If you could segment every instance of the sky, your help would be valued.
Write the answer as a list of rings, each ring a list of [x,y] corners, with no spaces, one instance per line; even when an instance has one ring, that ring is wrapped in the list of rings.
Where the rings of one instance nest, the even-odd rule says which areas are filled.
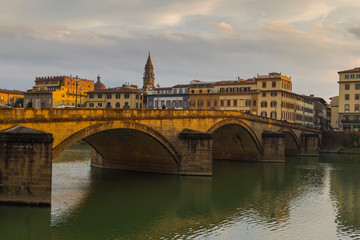
[[[239,77],[245,79],[274,72],[279,72],[293,79],[293,91],[299,94],[315,94],[329,102],[329,97],[338,95],[338,71],[360,67],[360,0],[180,0],[70,0],[0,0],[0,88],[27,90],[32,88],[36,77],[64,75],[96,80],[97,74],[100,73],[102,81],[107,87],[116,87],[128,82],[142,87],[142,78],[148,53],[150,50],[155,76],[155,84],[159,83],[161,87],[169,87],[178,84],[186,84],[195,79],[205,81],[235,80]]]

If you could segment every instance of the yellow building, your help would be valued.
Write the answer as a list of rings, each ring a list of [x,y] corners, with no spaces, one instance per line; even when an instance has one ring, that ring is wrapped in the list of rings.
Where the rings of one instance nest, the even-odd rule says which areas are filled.
[[[339,82],[338,80],[339,88],[339,116],[338,120],[339,124],[339,131],[349,131],[360,132],[360,67],[352,69],[338,72],[339,76]]]
[[[86,103],[86,108],[111,108],[132,109],[143,109],[143,95],[142,91],[135,86],[124,86],[122,87],[118,87],[88,92]]]
[[[32,107],[39,108],[54,108],[58,107],[62,105],[69,106],[75,106],[77,103],[78,107],[84,104],[86,100],[87,92],[94,91],[94,80],[81,79],[72,77],[64,76],[54,76],[52,77],[37,77],[35,81],[35,86],[25,95],[24,102],[25,106],[29,106],[29,102],[32,102]],[[98,82],[100,77],[98,76]]]
[[[24,93],[23,91],[15,90],[0,89],[0,104],[7,105],[14,105],[18,99],[22,99],[24,97]]]
[[[203,82],[196,80],[190,82],[189,97],[190,109],[234,110],[290,122],[309,126],[313,126],[314,107],[313,102],[310,98],[296,94],[292,92],[292,85],[291,78],[278,73],[270,73],[267,75],[258,75],[253,78],[245,80],[240,78],[236,81]]]

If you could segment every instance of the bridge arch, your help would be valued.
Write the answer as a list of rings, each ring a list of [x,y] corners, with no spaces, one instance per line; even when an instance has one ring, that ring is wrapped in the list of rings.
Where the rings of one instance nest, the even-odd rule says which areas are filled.
[[[158,172],[171,173],[175,173],[179,171],[180,159],[180,155],[172,144],[161,134],[152,128],[139,123],[127,121],[112,121],[110,122],[104,122],[95,124],[85,128],[73,134],[53,148],[53,158],[56,158],[61,152],[80,140],[83,140],[93,147],[97,151],[100,156],[104,157],[104,168],[117,168],[127,170]],[[150,158],[151,151],[155,152],[155,147],[159,154],[157,155],[161,157],[161,161],[151,165],[149,165],[147,169],[140,169],[143,164],[139,163],[139,158]],[[127,166],[124,160],[119,166],[116,166],[114,158],[123,158],[129,156],[133,162],[131,167]],[[167,169],[161,169],[164,162],[172,166]],[[149,155],[148,157],[141,149],[141,146],[147,148]],[[106,164],[107,159],[104,155],[113,159]],[[108,152],[115,152],[112,154]]]
[[[218,122],[210,128],[207,132],[213,134],[213,158],[217,159],[242,160],[251,161],[256,160],[260,160],[262,153],[262,146],[257,136],[253,130],[244,122],[240,120],[236,119],[226,119]]]
[[[285,134],[285,155],[299,155],[301,152],[301,144],[299,139],[295,133],[292,129],[284,128],[280,129],[279,132],[281,132]]]

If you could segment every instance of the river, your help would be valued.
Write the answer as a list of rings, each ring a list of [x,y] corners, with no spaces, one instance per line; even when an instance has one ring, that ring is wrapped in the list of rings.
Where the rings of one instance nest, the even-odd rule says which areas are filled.
[[[85,145],[76,145],[62,154],[53,162],[52,207],[30,207],[0,206],[0,240],[35,239],[187,239],[356,239],[360,239],[360,155],[347,155],[325,154],[318,157],[287,157],[285,163],[256,163],[225,161],[213,161],[213,177],[199,177],[127,172],[94,168],[90,168],[90,155]]]

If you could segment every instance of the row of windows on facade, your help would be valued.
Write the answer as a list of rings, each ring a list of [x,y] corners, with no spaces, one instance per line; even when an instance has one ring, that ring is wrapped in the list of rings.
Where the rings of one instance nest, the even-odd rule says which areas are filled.
[[[350,90],[350,88],[351,84],[347,83],[346,85],[345,83],[345,90]],[[356,90],[360,90],[360,84],[355,84],[355,88]]]
[[[285,119],[294,120],[294,116],[297,121],[304,121],[309,122],[313,121],[313,117],[311,116],[305,116],[301,114],[295,114],[290,112],[282,111],[281,115],[282,115],[281,119],[287,120]],[[269,116],[272,118],[276,119],[277,115],[278,114],[274,111],[272,111]],[[263,117],[268,117],[267,112],[263,111],[260,115]]]
[[[220,105],[221,107],[228,106],[228,107],[233,106],[238,107],[236,106],[244,107],[242,106],[249,107],[251,106],[251,100],[247,99],[248,100],[239,99],[241,100],[234,99],[232,100],[220,100]],[[199,107],[203,107],[204,105],[204,101],[202,100],[198,100],[197,102],[197,106]],[[195,107],[196,106],[196,102],[197,101],[193,100],[189,102],[191,107]],[[216,107],[218,106],[218,101],[216,100],[213,101],[213,106]],[[211,102],[212,101],[208,100],[205,102],[207,103],[207,107],[211,107]],[[253,100],[253,106],[256,106],[256,100]],[[238,104],[239,102],[239,106]]]
[[[360,79],[360,74],[355,74],[357,75],[353,74],[346,74],[345,77],[345,79],[356,79],[354,78],[359,79]]]
[[[106,99],[112,99],[113,95],[116,99],[120,99],[122,94],[121,93],[117,93],[115,94],[107,94],[105,95],[104,93],[104,98],[106,95]],[[123,94],[125,99],[126,99],[130,98],[130,94],[129,93],[125,93]],[[136,94],[136,99],[140,99],[141,101],[142,97],[142,96],[138,94]],[[89,94],[89,98],[92,99],[95,97],[95,94]],[[97,98],[103,98],[103,94],[97,94]]]
[[[345,104],[344,106],[345,112],[349,112],[350,110],[350,104]],[[360,111],[360,104],[354,104],[354,111]]]
[[[167,106],[165,107],[169,109],[174,108],[187,108],[188,106],[188,100],[165,100],[160,100],[160,105],[158,105],[158,101],[156,99],[154,102],[154,106],[152,101],[148,102],[148,106],[150,109],[154,107],[154,108],[159,108],[163,106]]]
[[[360,94],[355,94],[354,97],[355,100],[360,100]],[[346,100],[350,100],[350,94],[346,94],[344,95],[345,99]]]
[[[175,89],[170,90],[172,89],[164,90],[158,89],[153,91],[149,91],[148,95],[164,94],[183,94],[183,93],[187,94],[189,93],[189,89],[185,89],[179,88],[180,89],[173,88]]]
[[[89,107],[93,108],[96,107],[101,108],[103,107],[103,103],[89,103]],[[125,102],[123,106],[122,107],[123,108],[130,108],[129,102]],[[106,108],[113,108],[112,104],[110,103],[112,102],[107,102],[106,104]],[[142,108],[142,103],[136,103],[135,107],[136,107],[137,110],[139,107]],[[121,107],[120,103],[118,102],[115,103],[115,108],[121,108]]]
[[[359,121],[360,123],[360,115],[343,115],[343,116],[342,120],[347,121]]]

